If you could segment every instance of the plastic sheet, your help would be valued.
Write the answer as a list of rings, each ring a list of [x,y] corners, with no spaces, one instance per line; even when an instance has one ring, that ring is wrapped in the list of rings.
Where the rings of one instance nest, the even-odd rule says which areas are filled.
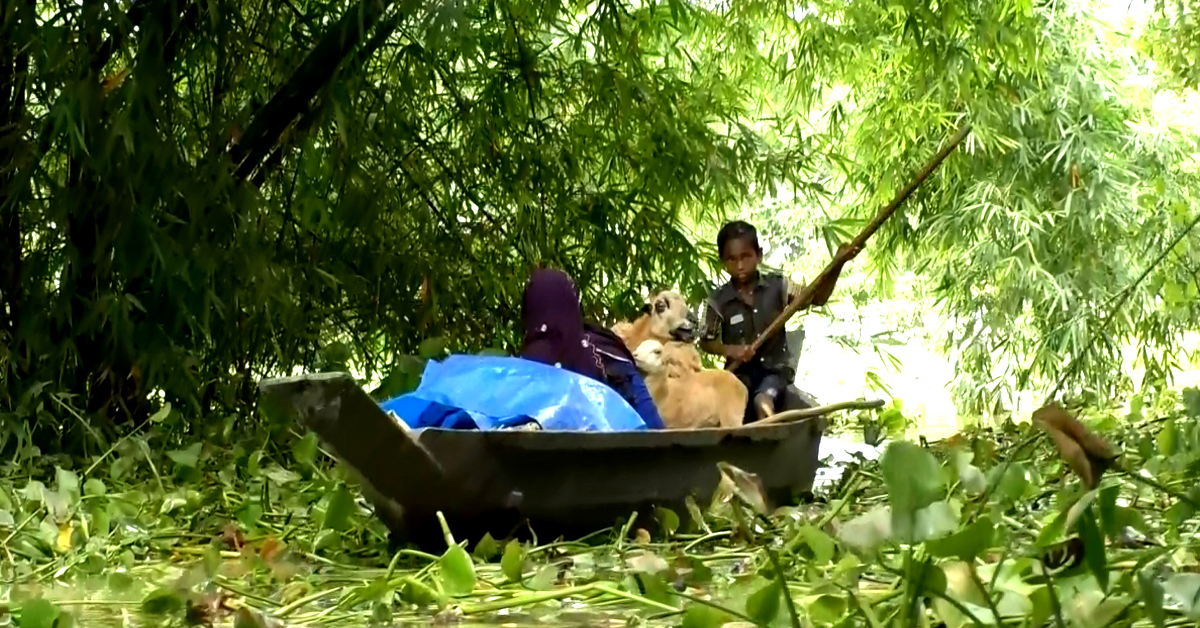
[[[453,355],[442,362],[428,361],[417,390],[384,402],[381,408],[396,413],[410,428],[437,427],[451,429],[478,429],[485,430],[515,427],[534,420],[545,430],[619,431],[648,429],[646,424],[631,406],[615,391],[603,383],[567,370],[515,357]]]

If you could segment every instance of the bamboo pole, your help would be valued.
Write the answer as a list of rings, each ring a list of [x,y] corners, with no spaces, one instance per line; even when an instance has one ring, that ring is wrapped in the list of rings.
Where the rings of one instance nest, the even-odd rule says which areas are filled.
[[[852,244],[861,247],[917,188],[935,171],[949,154],[957,147],[970,131],[970,123],[964,123],[943,148],[934,156],[908,185],[900,191],[890,203],[877,213],[873,220],[852,240]],[[824,279],[836,271],[843,265],[853,259],[853,255],[843,254],[839,252],[818,276],[815,280],[806,285],[797,298],[791,301],[780,314],[755,340],[751,347],[752,354],[756,353],[770,336],[782,330],[786,323],[795,313],[811,304],[813,295]],[[734,371],[744,363],[739,360],[733,360],[726,366],[727,370]]]

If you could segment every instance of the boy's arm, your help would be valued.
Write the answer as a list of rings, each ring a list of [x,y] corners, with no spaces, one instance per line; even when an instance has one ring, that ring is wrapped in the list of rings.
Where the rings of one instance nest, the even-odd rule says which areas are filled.
[[[842,269],[844,265],[840,264],[834,268],[834,272],[820,279],[813,293],[810,305],[817,306],[821,306],[825,305],[831,296],[835,288]]]

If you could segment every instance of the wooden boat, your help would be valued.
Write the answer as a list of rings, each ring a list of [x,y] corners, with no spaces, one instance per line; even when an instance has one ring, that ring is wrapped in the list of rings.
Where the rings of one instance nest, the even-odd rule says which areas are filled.
[[[720,479],[717,463],[723,461],[758,476],[772,502],[781,505],[811,490],[819,464],[818,451],[826,420],[821,416],[801,421],[717,429],[604,432],[571,431],[410,429],[369,397],[348,373],[324,373],[262,381],[260,386],[266,411],[287,412],[312,429],[337,458],[356,472],[371,503],[396,540],[437,548],[445,546],[436,515],[440,510],[457,539],[476,540],[488,532],[496,539],[527,535],[530,528],[540,539],[579,538],[626,520],[634,511],[649,516],[655,506],[668,507],[686,519],[685,499],[690,495],[703,505],[711,500]],[[878,407],[883,401],[842,403],[834,406]]]

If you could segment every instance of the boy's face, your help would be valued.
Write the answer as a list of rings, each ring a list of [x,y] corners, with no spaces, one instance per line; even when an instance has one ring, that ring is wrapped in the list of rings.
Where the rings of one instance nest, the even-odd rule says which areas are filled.
[[[726,242],[724,249],[721,253],[721,258],[725,269],[737,282],[742,283],[749,281],[756,271],[761,259],[759,252],[744,238],[735,238]]]

